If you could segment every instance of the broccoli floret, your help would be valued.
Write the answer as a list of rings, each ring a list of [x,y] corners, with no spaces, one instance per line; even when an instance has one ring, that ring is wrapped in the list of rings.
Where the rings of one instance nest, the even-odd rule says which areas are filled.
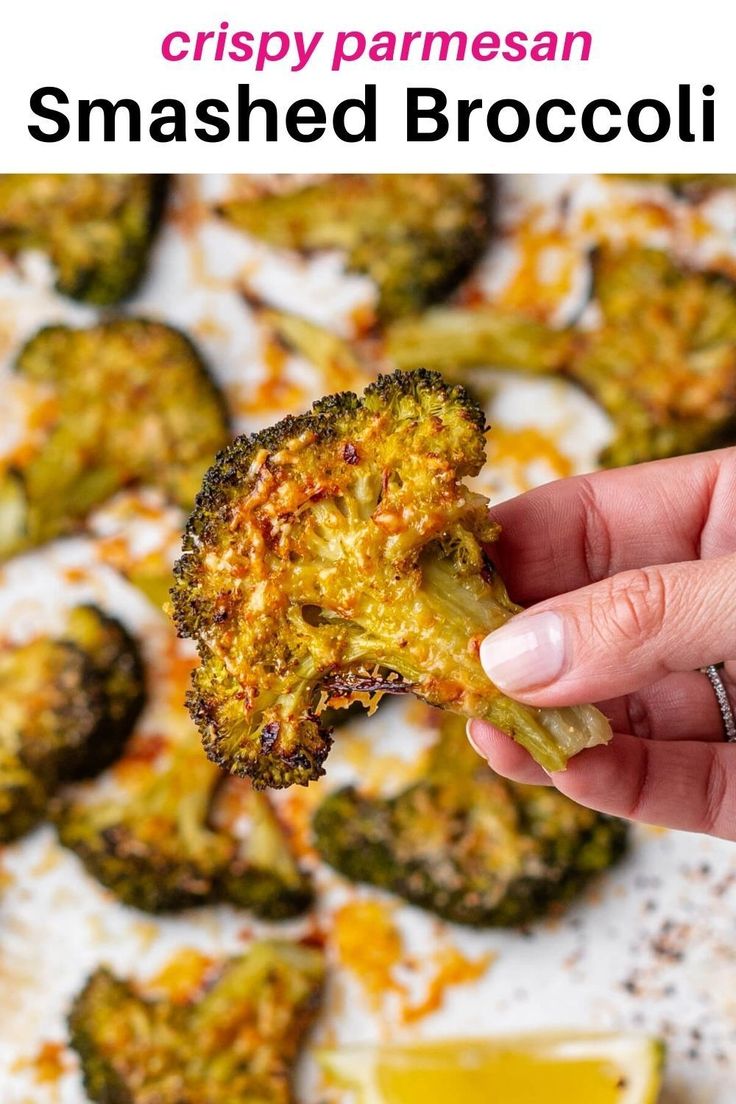
[[[490,305],[471,308],[438,306],[415,318],[401,319],[385,328],[384,351],[389,363],[401,369],[428,368],[440,370],[446,378],[457,378],[467,367],[484,366],[538,373],[562,372],[570,362],[573,346],[571,330],[557,330],[521,314]]]
[[[571,754],[610,737],[610,728],[600,713],[587,705],[563,710],[537,709],[512,702],[490,684],[478,660],[482,638],[518,612],[483,550],[500,530],[489,517],[487,500],[464,486],[463,476],[478,474],[485,457],[485,415],[462,387],[450,387],[438,374],[421,371],[380,377],[360,398],[348,393],[322,399],[306,416],[288,418],[268,431],[236,440],[209,471],[188,526],[172,592],[174,614],[180,634],[196,639],[202,663],[194,674],[189,704],[210,756],[233,773],[251,775],[256,786],[286,786],[319,778],[331,740],[318,715],[335,698],[342,700],[374,693],[413,693],[433,705],[491,721],[517,739],[549,770],[563,769]]]
[[[0,689],[4,705],[0,721],[0,842],[14,839],[26,832],[45,814],[50,798],[60,783],[96,773],[118,756],[143,706],[144,694],[140,656],[133,640],[118,622],[89,605],[72,609],[62,640],[43,637],[0,653]]]
[[[284,346],[308,359],[319,371],[326,390],[332,387],[352,385],[375,378],[380,366],[411,370],[421,367],[440,371],[447,381],[462,383],[480,397],[489,390],[484,386],[485,372],[489,367],[543,374],[566,371],[575,350],[575,335],[571,329],[554,329],[521,313],[487,305],[480,307],[438,306],[411,317],[400,319],[384,327],[381,334],[371,334],[364,339],[350,340],[301,317],[284,311],[258,308],[260,319]]]
[[[733,438],[736,427],[736,288],[730,280],[715,274],[683,270],[661,251],[633,248],[621,251],[603,250],[594,257],[595,293],[603,317],[600,326],[584,336],[569,373],[600,402],[615,423],[615,438],[600,459],[605,465],[616,466],[697,451]]]
[[[30,643],[0,652],[0,695],[4,704],[0,716],[0,842],[6,842],[21,835],[34,826],[44,813],[49,795],[63,777],[75,772],[84,761],[87,750],[104,716],[104,699],[101,681],[90,660],[72,643],[40,637]]]
[[[243,956],[227,961],[203,995],[187,1003],[145,997],[132,982],[120,980],[102,967],[93,974],[73,1004],[69,1018],[71,1044],[79,1054],[86,1090],[92,1101],[109,1104],[291,1104],[291,1075],[305,1034],[317,1014],[324,974],[323,955],[316,948],[274,941],[254,944]]]
[[[92,605],[80,605],[71,610],[65,630],[65,638],[76,644],[88,659],[101,683],[104,702],[104,711],[97,731],[88,742],[83,761],[74,776],[78,778],[98,774],[119,756],[142,710],[146,696],[143,663],[137,643],[121,624]]]
[[[35,383],[52,387],[57,402],[54,422],[40,447],[23,466],[0,477],[0,560],[64,534],[81,524],[88,513],[118,490],[134,484],[155,485],[182,507],[189,508],[209,462],[229,438],[228,421],[222,398],[194,347],[184,335],[164,324],[138,319],[119,319],[81,330],[60,326],[45,328],[27,343],[17,359],[16,370]]]
[[[0,176],[0,252],[13,256],[26,249],[39,249],[47,252],[57,271],[57,288],[64,295],[100,306],[111,305],[129,296],[135,289],[144,273],[150,246],[162,209],[166,178],[132,174],[106,175],[84,174],[20,174]]]
[[[466,174],[380,174],[359,176],[346,174],[288,193],[226,202],[219,212],[234,225],[276,246],[306,251],[343,249],[351,269],[371,276],[379,291],[378,313],[383,320],[415,311],[446,296],[470,270],[485,249],[490,231],[488,178]]]
[[[11,842],[32,829],[41,820],[46,806],[47,792],[44,782],[39,776],[23,764],[19,751],[19,742],[13,733],[9,738],[0,722],[0,844]]]
[[[369,796],[350,786],[330,794],[317,809],[313,823],[316,846],[323,860],[352,880],[373,884],[453,922],[481,927],[523,925],[571,899],[593,875],[609,867],[624,851],[627,831],[624,823],[579,806],[551,788],[513,784],[495,775],[468,745],[462,718],[446,714],[424,775],[398,795],[386,798]]]
[[[468,310],[452,307],[436,308],[415,319],[401,320],[386,329],[385,352],[388,361],[404,369],[427,364],[451,376],[475,366],[510,368],[540,374],[559,372],[588,391],[611,416],[616,435],[599,459],[605,466],[618,466],[700,450],[733,440],[736,432],[736,289],[731,281],[717,274],[683,270],[661,251],[633,248],[599,250],[593,258],[594,292],[602,319],[592,330],[562,331],[489,307]]]
[[[191,723],[185,714],[185,730],[162,760],[136,769],[120,794],[113,795],[90,786],[68,796],[57,805],[55,817],[61,843],[77,853],[88,872],[126,904],[150,912],[177,910],[197,905],[225,901],[250,910],[261,917],[275,920],[297,915],[311,904],[311,885],[291,853],[287,837],[266,797],[242,782],[227,794],[225,787],[235,784],[204,756]],[[224,823],[218,814],[224,804],[238,817],[234,823]]]

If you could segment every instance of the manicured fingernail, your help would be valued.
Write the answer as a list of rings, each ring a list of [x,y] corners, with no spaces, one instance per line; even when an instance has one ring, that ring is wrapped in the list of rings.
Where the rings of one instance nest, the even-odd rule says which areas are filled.
[[[487,636],[481,644],[480,659],[485,672],[494,684],[510,694],[521,692],[548,685],[562,673],[565,665],[565,640],[563,619],[552,611],[516,617],[500,628]]]
[[[473,728],[474,730],[475,720],[469,719],[466,725],[466,734],[469,742],[474,751],[482,758],[487,761],[487,756],[475,738]]]

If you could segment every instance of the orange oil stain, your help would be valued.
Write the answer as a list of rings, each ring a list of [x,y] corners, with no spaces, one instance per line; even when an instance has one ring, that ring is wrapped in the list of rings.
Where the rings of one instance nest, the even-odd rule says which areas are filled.
[[[425,997],[419,1003],[405,1005],[402,1011],[402,1021],[407,1024],[415,1023],[436,1012],[443,1006],[448,990],[455,987],[475,982],[485,976],[497,956],[492,952],[488,952],[476,959],[467,958],[455,945],[449,944],[437,950],[432,974],[429,980]]]
[[[12,1068],[13,1072],[31,1071],[34,1079],[38,1085],[49,1085],[57,1083],[69,1068],[67,1052],[63,1043],[49,1041],[42,1044],[36,1054],[29,1058],[21,1058],[14,1063]]]
[[[535,427],[529,426],[512,429],[496,424],[487,436],[488,446],[487,462],[490,468],[499,465],[506,465],[511,468],[515,484],[522,490],[530,489],[534,484],[528,474],[528,469],[531,464],[541,462],[547,466],[555,477],[561,478],[571,475],[573,469],[572,462],[560,449],[556,442],[550,435]]]
[[[302,387],[287,378],[286,371],[289,355],[281,343],[274,336],[269,336],[264,343],[262,357],[264,376],[253,388],[245,394],[241,387],[230,388],[228,396],[237,413],[244,416],[253,416],[262,414],[283,413],[302,408],[306,403],[305,393]]]
[[[403,994],[405,989],[393,974],[404,958],[404,949],[401,934],[393,919],[393,907],[377,900],[360,899],[345,903],[334,915],[332,936],[339,961],[358,982],[370,1006],[378,1012],[385,997],[391,992]]]
[[[519,255],[518,264],[509,281],[498,295],[498,302],[507,309],[517,310],[542,321],[548,320],[572,289],[574,276],[580,259],[580,253],[568,233],[557,227],[542,228],[535,223],[536,214],[532,212],[515,230],[513,240]]]

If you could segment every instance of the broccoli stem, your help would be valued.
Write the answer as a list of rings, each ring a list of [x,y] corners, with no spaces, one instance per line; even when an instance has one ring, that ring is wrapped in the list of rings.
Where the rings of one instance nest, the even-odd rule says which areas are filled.
[[[396,688],[414,691],[431,703],[465,715],[486,720],[510,735],[548,771],[565,770],[568,759],[580,749],[606,741],[610,731],[606,718],[590,705],[547,710],[525,705],[505,696],[490,682],[479,661],[479,648],[481,640],[521,610],[509,598],[498,576],[493,577],[491,587],[477,574],[460,575],[450,560],[438,555],[429,555],[422,563],[423,585],[413,592],[411,603],[397,602],[388,619],[385,607],[369,601],[356,613],[345,661],[354,667],[395,671],[401,679]]]
[[[447,560],[433,558],[425,568],[425,579],[431,584],[430,599],[444,614],[442,639],[453,643],[456,664],[460,663],[466,685],[477,689],[478,698],[474,700],[474,715],[495,725],[510,735],[548,771],[564,770],[569,758],[582,748],[604,742],[609,737],[610,728],[604,716],[592,706],[584,705],[553,709],[528,706],[511,699],[492,686],[481,666],[476,647],[468,648],[468,639],[479,644],[482,639],[521,611],[521,607],[511,601],[499,577],[493,577],[494,598],[478,594],[477,577],[473,581],[476,585],[472,587],[458,577]]]

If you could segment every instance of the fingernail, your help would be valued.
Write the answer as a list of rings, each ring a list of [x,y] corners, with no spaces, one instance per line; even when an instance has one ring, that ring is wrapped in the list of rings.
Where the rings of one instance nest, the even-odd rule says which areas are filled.
[[[475,721],[471,719],[467,721],[466,728],[466,733],[468,741],[475,752],[482,758],[487,761],[487,756],[481,748],[475,738],[473,728],[474,730]]]
[[[565,664],[565,640],[563,619],[552,611],[516,617],[486,637],[480,647],[480,659],[484,670],[493,683],[510,694],[526,691],[549,684],[562,674]]]

